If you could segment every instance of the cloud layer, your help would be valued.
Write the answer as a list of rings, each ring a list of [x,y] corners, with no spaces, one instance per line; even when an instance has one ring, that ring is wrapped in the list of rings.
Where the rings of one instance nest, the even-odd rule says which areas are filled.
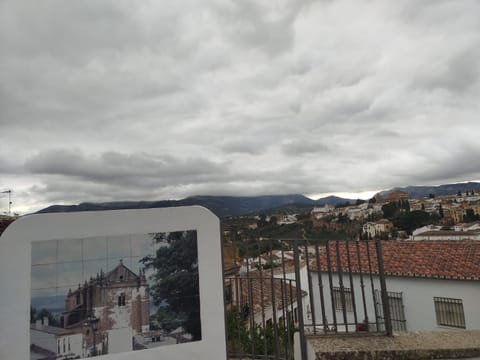
[[[284,0],[206,1],[182,0],[177,2],[120,0],[69,2],[54,0],[35,2],[23,0],[0,0],[0,127],[2,138],[0,145],[0,190],[11,188],[15,193],[15,205],[21,212],[55,203],[90,201],[171,199],[198,194],[255,195],[253,194],[355,192],[412,184],[425,184],[480,179],[479,111],[480,107],[480,2],[473,0],[402,0],[397,2],[336,0],[294,2]]]

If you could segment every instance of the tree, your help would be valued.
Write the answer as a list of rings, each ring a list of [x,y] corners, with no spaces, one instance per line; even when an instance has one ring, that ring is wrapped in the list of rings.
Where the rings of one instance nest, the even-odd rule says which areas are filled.
[[[235,309],[233,309],[227,312],[226,326],[227,338],[227,348],[230,353],[235,354],[243,353],[251,348],[251,340],[250,336],[249,331],[246,324],[243,313]]]
[[[399,210],[397,204],[394,202],[389,202],[389,203],[382,206],[382,209],[384,218],[392,220],[390,219],[394,218],[396,216]]]
[[[424,226],[436,221],[435,217],[431,216],[426,212],[421,210],[413,210],[415,211],[408,212],[403,214],[399,217],[397,222],[395,225],[406,231],[411,234],[414,229]]]
[[[161,246],[156,252],[155,256],[147,256],[141,260],[146,268],[152,268],[156,270],[153,276],[153,283],[150,289],[154,304],[158,306],[157,319],[163,328],[168,331],[171,327],[171,322],[165,322],[163,326],[161,320],[172,320],[172,316],[184,321],[179,322],[186,332],[192,335],[193,340],[201,340],[200,304],[199,287],[197,242],[197,235],[195,231],[186,231],[184,232],[175,232],[167,234],[159,233],[153,235],[153,239],[157,242],[167,241],[170,246]]]
[[[266,216],[265,214],[260,214],[259,216],[259,220],[257,222],[257,226],[260,227],[258,228],[263,227],[267,225]]]
[[[244,354],[250,354],[254,346],[256,354],[266,358],[273,358],[277,351],[282,359],[285,355],[285,347],[293,344],[293,336],[295,329],[291,320],[286,321],[285,325],[281,322],[274,325],[272,321],[267,321],[264,326],[254,323],[252,329],[247,326],[249,314],[245,316],[244,312],[234,308],[227,312],[227,319],[226,323],[227,331],[227,348],[229,353],[233,355]],[[275,332],[278,336],[278,340],[275,339]],[[292,352],[291,348],[287,351]],[[278,341],[278,349],[276,346]]]
[[[464,216],[464,222],[471,222],[476,221],[480,219],[480,216],[477,214],[475,214],[473,209],[469,208],[470,209],[466,209],[466,213]]]

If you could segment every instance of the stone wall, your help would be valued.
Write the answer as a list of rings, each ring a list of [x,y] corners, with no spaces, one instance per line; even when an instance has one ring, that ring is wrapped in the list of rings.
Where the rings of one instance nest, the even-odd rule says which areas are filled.
[[[439,359],[446,359],[480,357],[480,331],[423,332],[398,333],[390,337],[382,335],[351,335],[307,336],[307,344],[310,354],[314,353],[316,360],[385,360],[393,359],[404,360]]]

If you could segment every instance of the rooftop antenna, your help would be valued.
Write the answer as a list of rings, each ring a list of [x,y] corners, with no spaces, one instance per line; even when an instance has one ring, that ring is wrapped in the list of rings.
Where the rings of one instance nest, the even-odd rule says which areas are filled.
[[[11,196],[12,190],[8,190],[4,191],[0,192],[0,193],[4,194],[8,193],[9,200],[8,205],[8,216],[11,216],[11,204],[12,206]]]

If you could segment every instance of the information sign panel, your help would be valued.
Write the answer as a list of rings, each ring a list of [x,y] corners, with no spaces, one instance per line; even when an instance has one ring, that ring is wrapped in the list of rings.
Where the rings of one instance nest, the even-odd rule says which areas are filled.
[[[0,239],[0,359],[71,359],[93,357],[100,359],[130,359],[134,350],[136,359],[225,359],[225,337],[223,311],[221,251],[219,220],[208,209],[195,206],[172,208],[28,215],[14,222]]]

